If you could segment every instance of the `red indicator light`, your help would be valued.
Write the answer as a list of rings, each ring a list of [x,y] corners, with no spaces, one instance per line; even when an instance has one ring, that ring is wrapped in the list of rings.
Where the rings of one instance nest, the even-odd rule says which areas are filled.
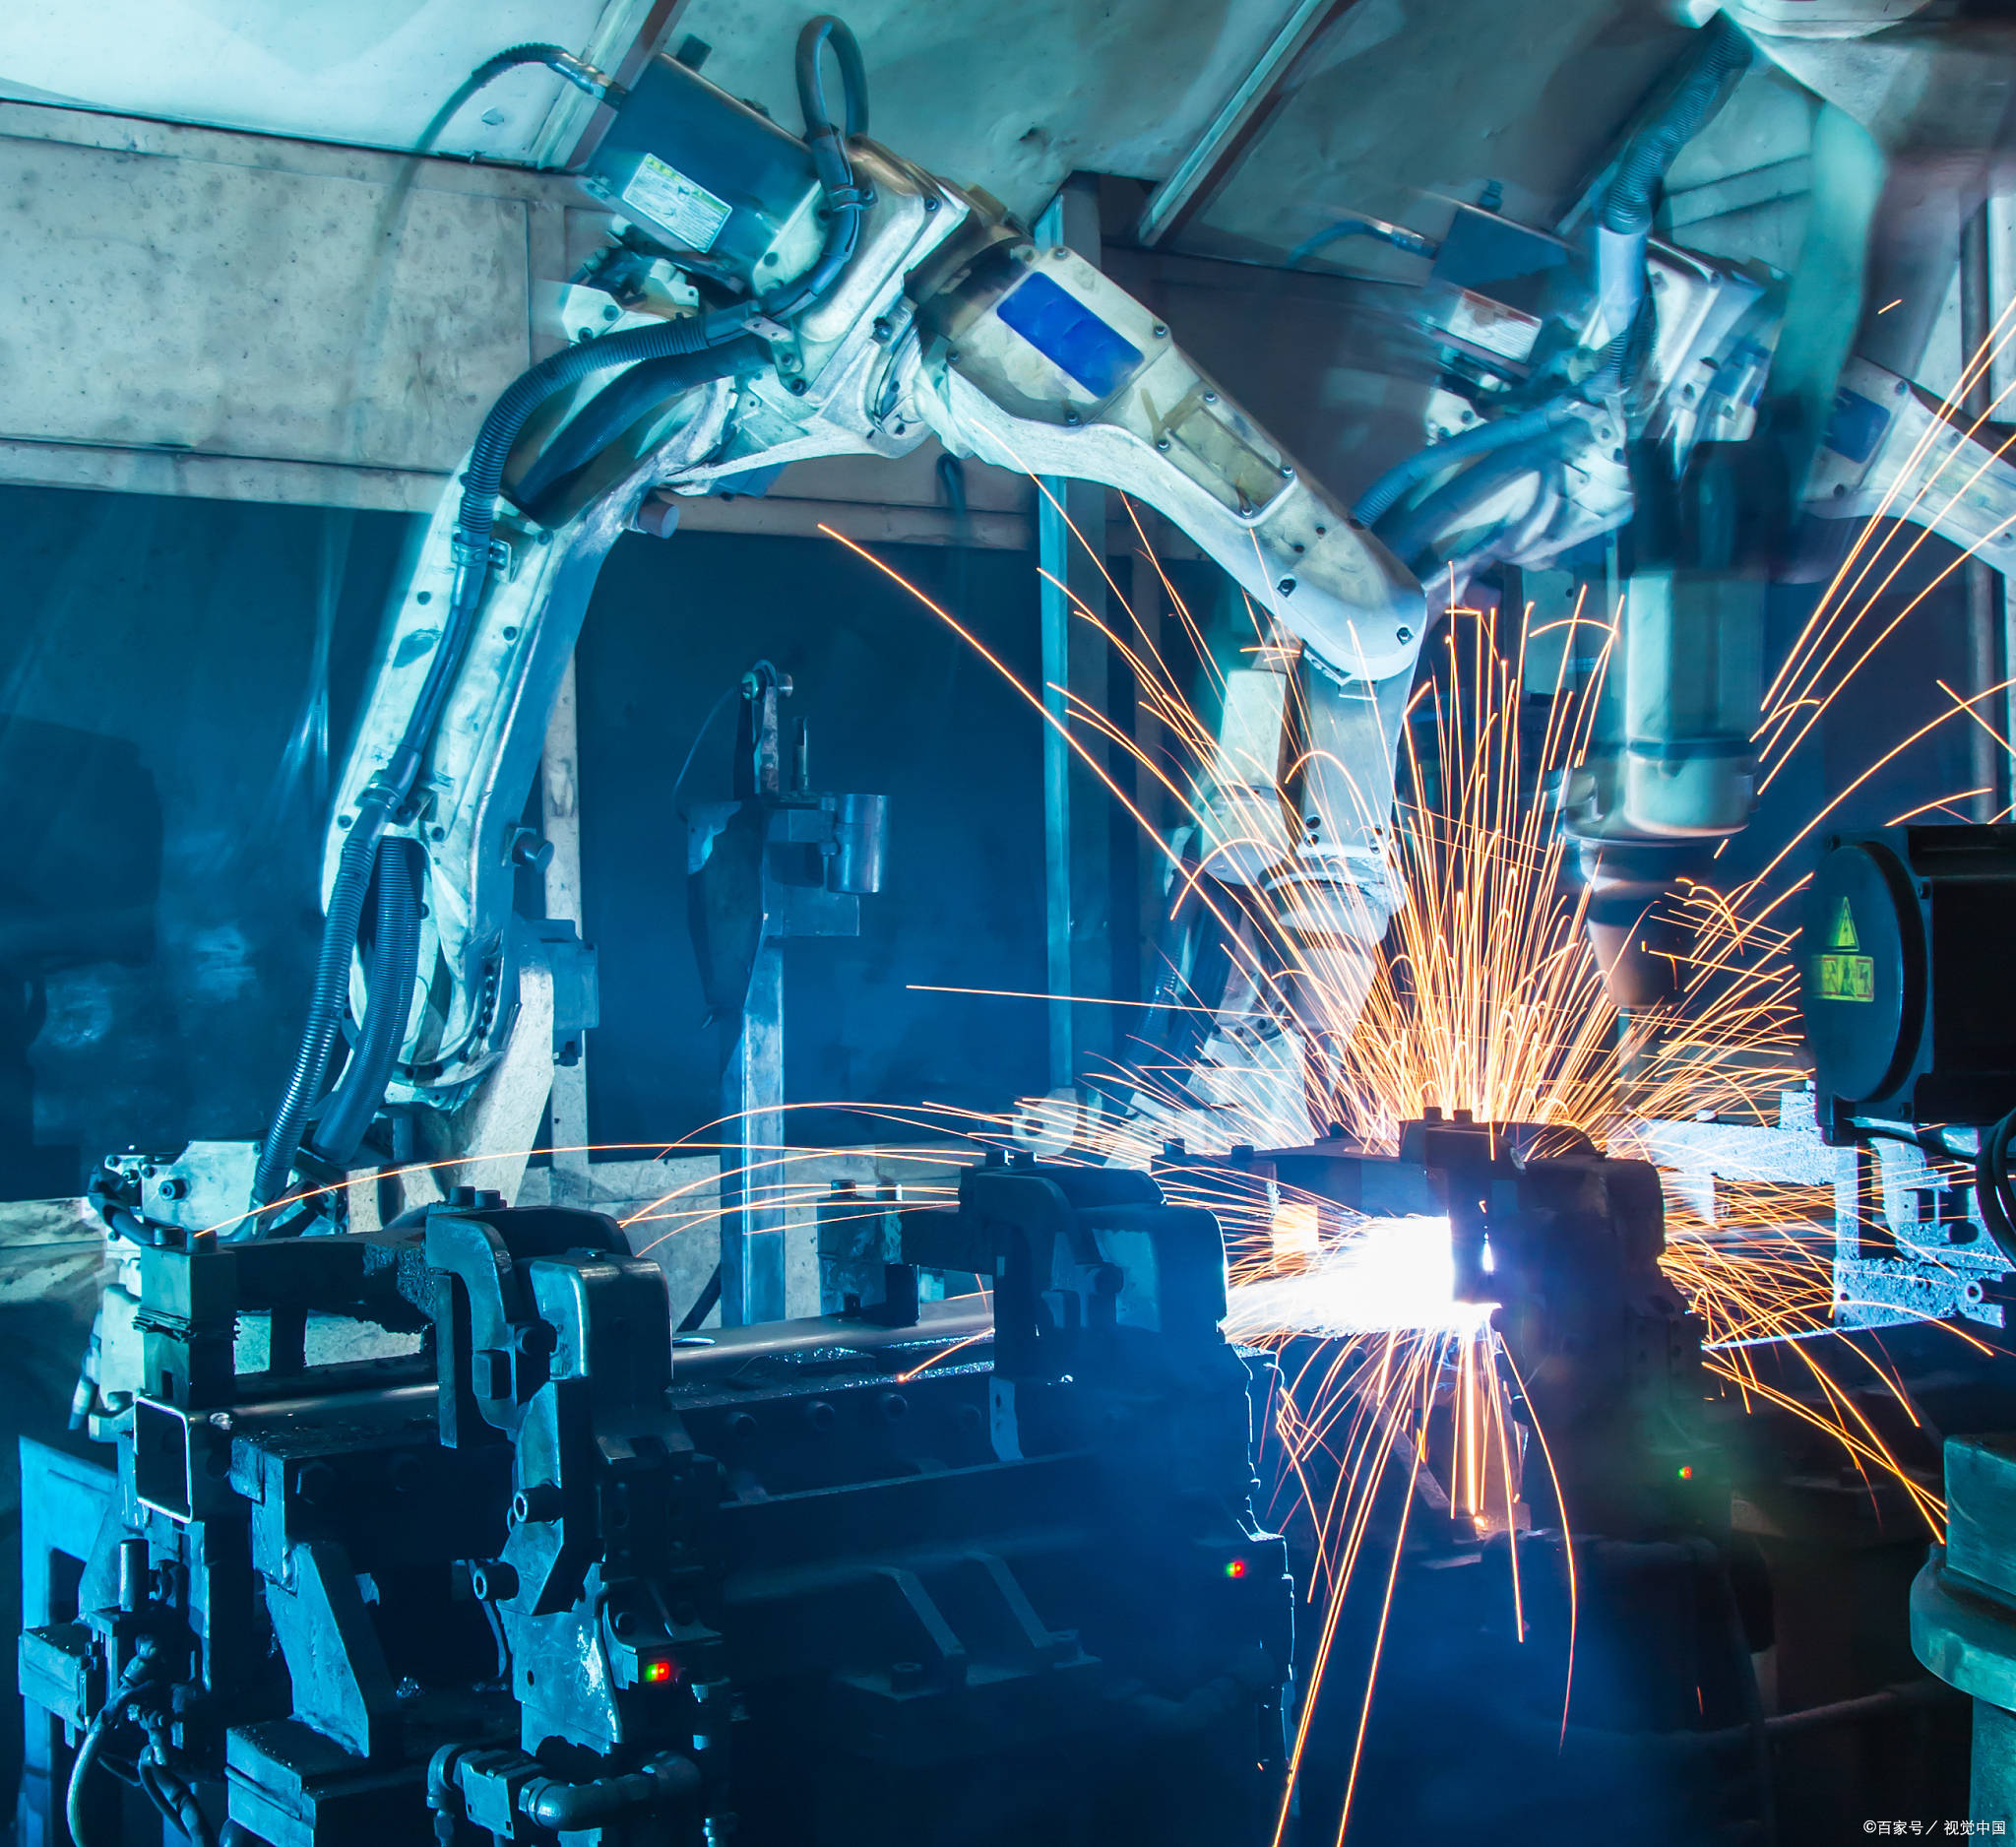
[[[1682,1465],[1678,1470],[1678,1478],[1682,1481],[1691,1481],[1694,1473],[1692,1465]]]
[[[660,1684],[667,1682],[672,1679],[672,1665],[669,1660],[661,1658],[647,1661],[643,1664],[642,1679],[647,1684]]]
[[[1247,1573],[1247,1561],[1242,1559],[1233,1559],[1225,1564],[1225,1577],[1235,1580],[1243,1578]]]

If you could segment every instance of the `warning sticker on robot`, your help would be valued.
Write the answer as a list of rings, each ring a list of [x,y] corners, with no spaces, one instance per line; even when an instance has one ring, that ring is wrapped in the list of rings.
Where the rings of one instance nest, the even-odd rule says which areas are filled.
[[[709,251],[731,213],[729,205],[654,155],[645,154],[620,197],[621,203],[660,226],[684,248],[697,252]]]
[[[1825,952],[1817,958],[1820,998],[1829,1000],[1873,1002],[1873,959],[1857,952],[1860,946],[1847,896],[1841,897],[1829,930]]]

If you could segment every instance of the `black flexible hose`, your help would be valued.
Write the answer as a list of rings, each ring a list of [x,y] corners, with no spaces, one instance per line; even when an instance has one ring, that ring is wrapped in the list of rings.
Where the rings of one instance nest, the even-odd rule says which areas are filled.
[[[2012,1192],[2008,1164],[2009,1143],[2016,1130],[2016,1112],[2011,1113],[1981,1133],[1976,1166],[1977,1197],[1983,1219],[1999,1250],[2012,1265],[2016,1265],[2016,1192]]]
[[[546,1777],[532,1778],[520,1791],[517,1805],[520,1813],[543,1827],[562,1832],[582,1831],[629,1815],[688,1805],[703,1783],[698,1768],[688,1759],[667,1754],[653,1759],[637,1771],[573,1784]]]
[[[118,1721],[132,1694],[157,1673],[152,1641],[143,1635],[136,1654],[86,1730],[74,1759],[65,1792],[65,1819],[73,1847],[89,1847],[90,1831],[83,1816],[83,1794],[103,1743],[107,1728]]]
[[[1569,422],[1582,407],[1583,399],[1567,394],[1516,414],[1481,423],[1414,454],[1381,475],[1361,493],[1353,509],[1353,517],[1364,525],[1374,524],[1419,482],[1452,464],[1465,461],[1549,433]]]
[[[827,225],[822,254],[805,276],[763,298],[760,312],[780,321],[797,315],[823,295],[853,254],[867,195],[855,185],[841,127],[833,122],[823,90],[822,53],[830,43],[841,71],[845,103],[845,137],[865,135],[868,119],[865,68],[858,44],[850,31],[833,15],[815,17],[801,29],[795,51],[795,76],[805,140],[823,190]]]
[[[65,1819],[73,1847],[89,1847],[90,1835],[83,1814],[83,1793],[101,1747],[111,1708],[109,1704],[92,1720],[74,1757],[65,1793]]]
[[[1609,230],[1630,234],[1650,227],[1663,182],[1679,153],[1716,112],[1728,78],[1746,69],[1754,55],[1749,41],[1725,14],[1719,13],[1705,28],[1696,60],[1659,115],[1634,136],[1620,157],[1604,198],[1601,223]]]
[[[695,386],[723,377],[747,377],[770,361],[769,348],[755,337],[743,337],[720,348],[644,361],[622,373],[569,419],[509,491],[510,499],[540,525],[551,525],[562,497],[572,488],[581,471],[649,412]]]
[[[557,44],[530,41],[502,50],[476,67],[463,87],[465,92],[472,95],[513,68],[536,64],[548,68],[590,96],[617,106],[628,95],[609,76]]]
[[[416,972],[425,858],[418,842],[404,837],[384,841],[377,856],[375,930],[366,970],[366,999],[357,1042],[339,1086],[319,1115],[313,1141],[315,1153],[332,1166],[345,1167],[355,1154],[384,1095],[403,1044]]]
[[[822,14],[807,22],[800,32],[795,50],[794,72],[806,142],[810,145],[821,135],[831,135],[835,128],[825,96],[821,59],[822,50],[830,43],[842,73],[845,107],[844,132],[849,140],[867,134],[869,117],[864,61],[854,34],[836,16]]]
[[[1306,238],[1289,253],[1285,267],[1292,270],[1316,251],[1335,241],[1354,236],[1372,237],[1410,254],[1433,259],[1441,248],[1437,241],[1421,233],[1374,220],[1353,217],[1341,220]]]
[[[1463,517],[1521,475],[1536,472],[1549,458],[1535,445],[1524,445],[1476,460],[1395,519],[1378,535],[1393,554],[1412,567],[1416,556],[1429,546],[1440,529]],[[1448,562],[1437,551],[1437,564]]]
[[[284,1192],[311,1107],[320,1096],[347,1001],[350,960],[388,808],[384,799],[365,799],[346,841],[327,907],[306,1027],[282,1103],[269,1128],[255,1174],[253,1204],[268,1205]]]

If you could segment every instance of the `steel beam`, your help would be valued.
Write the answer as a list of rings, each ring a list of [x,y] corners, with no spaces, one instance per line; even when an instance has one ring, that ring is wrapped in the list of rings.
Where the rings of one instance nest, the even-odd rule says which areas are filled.
[[[1292,0],[1280,26],[1259,58],[1219,108],[1196,141],[1147,202],[1137,227],[1137,240],[1151,247],[1169,234],[1206,199],[1245,151],[1275,94],[1297,59],[1334,16],[1353,0]]]

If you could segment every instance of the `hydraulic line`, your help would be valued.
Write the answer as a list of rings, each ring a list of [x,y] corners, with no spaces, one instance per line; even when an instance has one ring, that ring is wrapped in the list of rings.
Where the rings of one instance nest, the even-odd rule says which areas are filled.
[[[425,858],[417,841],[396,837],[381,844],[376,864],[375,933],[367,961],[365,1006],[355,1047],[341,1083],[319,1115],[313,1142],[315,1154],[332,1166],[343,1167],[354,1156],[390,1081],[404,1038],[416,972]]]
[[[553,43],[528,42],[502,50],[476,67],[458,94],[466,96],[483,88],[508,71],[528,65],[543,65],[595,98],[619,106],[628,94],[608,76],[582,58]]]
[[[366,796],[347,835],[327,906],[307,1022],[289,1079],[263,1145],[255,1177],[253,1204],[270,1204],[284,1191],[311,1106],[319,1098],[347,1002],[351,958],[380,836],[389,812],[389,803]]]
[[[1441,246],[1435,239],[1394,223],[1362,217],[1348,217],[1335,223],[1305,239],[1289,253],[1286,264],[1287,269],[1295,269],[1310,255],[1333,242],[1355,236],[1372,237],[1410,254],[1429,258],[1436,257]]]
[[[1517,414],[1480,424],[1414,454],[1381,475],[1361,494],[1353,509],[1353,517],[1366,526],[1373,525],[1418,484],[1455,463],[1466,463],[1483,455],[1552,433],[1574,419],[1585,407],[1580,396],[1563,395]]]
[[[699,384],[724,376],[746,377],[770,361],[767,346],[753,337],[740,338],[720,349],[643,361],[619,375],[569,420],[508,492],[517,505],[541,525],[551,525],[559,501],[583,470],[648,412]]]
[[[1478,460],[1394,519],[1380,537],[1395,555],[1413,567],[1415,556],[1428,546],[1439,530],[1459,520],[1516,478],[1544,468],[1548,458],[1537,443],[1519,445]],[[1449,561],[1437,555],[1438,566]]]
[[[1615,368],[1627,384],[1632,356],[1627,343],[1644,296],[1647,242],[1661,189],[1678,154],[1720,109],[1730,78],[1747,69],[1754,53],[1748,39],[1723,13],[1702,29],[1691,67],[1658,115],[1633,136],[1621,154],[1604,195],[1597,230],[1598,294],[1610,343],[1605,369]]]

